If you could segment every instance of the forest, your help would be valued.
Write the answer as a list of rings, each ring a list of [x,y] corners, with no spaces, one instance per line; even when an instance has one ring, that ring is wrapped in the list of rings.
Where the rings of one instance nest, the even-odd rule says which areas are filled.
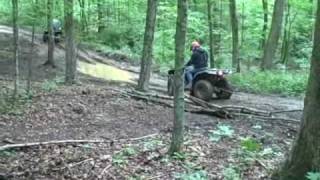
[[[0,0],[0,180],[15,179],[108,179],[149,180],[153,179],[202,180],[254,180],[258,179],[287,180],[320,180],[320,72],[320,0],[299,1],[295,0]]]

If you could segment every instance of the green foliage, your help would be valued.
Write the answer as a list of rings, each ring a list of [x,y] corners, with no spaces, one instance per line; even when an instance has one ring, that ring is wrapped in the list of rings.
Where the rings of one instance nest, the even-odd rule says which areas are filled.
[[[33,94],[31,91],[28,95],[26,92],[18,92],[18,93],[15,98],[13,95],[13,90],[8,88],[2,88],[4,89],[0,89],[0,113],[3,114],[19,115],[22,113],[23,107],[26,103],[30,102],[33,96]]]
[[[212,141],[217,142],[221,140],[221,138],[222,138],[226,137],[231,138],[234,133],[234,130],[228,125],[218,125],[217,128],[217,130],[210,131],[209,138]]]
[[[16,151],[12,150],[2,150],[4,151],[0,151],[0,157],[11,157],[16,156],[17,152],[16,154]]]
[[[162,140],[156,139],[151,139],[151,140],[144,142],[143,147],[143,151],[152,151],[162,146],[164,146],[164,144]]]
[[[188,154],[183,152],[178,152],[180,153],[176,152],[175,152],[172,157],[173,159],[183,161],[187,158]]]
[[[234,167],[230,166],[230,167],[224,169],[222,173],[223,173],[224,179],[225,180],[241,180],[241,176],[239,171],[240,170]]]
[[[243,90],[259,93],[274,93],[292,96],[297,96],[305,93],[308,76],[307,72],[302,71],[294,72],[267,71],[265,72],[251,72],[236,74],[231,75],[229,78],[232,84],[238,87]]]
[[[254,139],[252,138],[246,138],[242,140],[241,141],[241,147],[248,151],[253,152],[257,152],[261,150],[261,144]]]
[[[127,147],[123,149],[119,152],[115,154],[112,158],[112,163],[117,166],[122,166],[127,164],[128,162],[128,158],[137,154],[138,153],[135,148],[131,147]]]
[[[41,86],[42,90],[46,91],[47,92],[51,92],[57,90],[59,86],[60,85],[64,82],[63,78],[59,77],[54,78],[56,79],[50,80],[45,80],[42,84]]]
[[[307,179],[310,180],[320,180],[320,172],[308,172],[306,176]]]
[[[208,180],[208,176],[206,171],[202,170],[201,171],[197,171],[189,173],[184,173],[178,174],[174,177],[177,179],[182,180]]]

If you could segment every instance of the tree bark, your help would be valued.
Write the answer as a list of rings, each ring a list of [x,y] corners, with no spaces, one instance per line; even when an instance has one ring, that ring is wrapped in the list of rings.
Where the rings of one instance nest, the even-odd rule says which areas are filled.
[[[289,45],[289,36],[290,14],[290,6],[289,1],[287,1],[286,10],[285,20],[284,25],[284,29],[282,45],[281,50],[281,58],[280,60],[282,64],[287,64],[288,55]]]
[[[153,46],[154,36],[156,21],[157,12],[158,0],[148,0],[148,7],[146,19],[145,33],[144,38],[143,55],[142,53],[141,67],[137,90],[148,91],[151,71],[152,60]]]
[[[97,4],[98,18],[98,33],[101,33],[104,29],[104,25],[103,10],[103,6],[104,8],[103,4],[104,4],[103,0],[97,0]]]
[[[279,39],[281,34],[282,25],[284,10],[285,0],[276,0],[274,6],[271,28],[269,33],[267,42],[266,42],[262,59],[261,69],[264,70],[269,70],[271,69],[273,64],[273,60],[275,56],[278,44]]]
[[[19,37],[18,22],[17,24],[18,18],[18,0],[12,0],[12,11],[13,35],[13,48],[14,46],[13,52],[15,64],[15,75],[14,92],[14,96],[15,98],[18,94],[19,90],[19,79],[20,75],[19,68]]]
[[[316,171],[320,171],[320,119],[319,121],[320,113],[319,109],[320,107],[320,81],[319,83],[320,75],[320,0],[318,0],[318,6],[314,35],[314,39],[312,55],[311,62],[311,68],[304,105],[303,118],[299,132],[296,140],[294,144],[290,155],[281,170],[279,174],[281,180],[298,180],[305,179],[307,172]]]
[[[263,14],[264,19],[262,20],[264,20],[263,23],[262,36],[261,45],[261,49],[264,49],[266,41],[266,38],[268,26],[268,0],[262,0],[263,12],[264,16]]]
[[[214,62],[214,44],[213,29],[212,12],[212,2],[211,0],[207,0],[207,7],[208,7],[207,11],[208,19],[209,35],[209,43],[210,59],[210,67],[213,68],[215,67]]]
[[[27,94],[30,94],[31,90],[32,73],[32,66],[34,50],[35,42],[35,22],[33,22],[32,29],[31,45],[30,56],[28,59],[28,68],[27,85]],[[36,19],[32,20],[35,21],[35,20]]]
[[[176,31],[175,40],[175,67],[174,82],[175,86],[174,91],[174,125],[172,134],[171,145],[169,151],[171,155],[175,153],[180,151],[183,143],[184,137],[184,125],[185,121],[184,112],[185,105],[184,104],[184,72],[183,68],[184,64],[184,58],[186,38],[187,29],[188,9],[188,0],[178,0],[177,19]]]
[[[54,39],[54,35],[52,23],[53,21],[53,0],[47,0],[47,19],[48,37],[48,59],[46,63],[44,64],[50,66],[55,67],[54,58]]]
[[[88,24],[87,22],[86,9],[85,11],[86,7],[85,4],[86,6],[85,0],[78,0],[80,8],[80,15],[81,27],[81,31],[84,35],[87,31]],[[98,8],[98,12],[99,14],[99,10]],[[99,2],[100,1],[96,2],[99,3]]]
[[[240,68],[239,53],[239,29],[237,13],[236,8],[236,0],[230,0],[229,5],[230,11],[230,15],[232,31],[232,66],[234,70],[235,68],[237,72],[240,72]]]
[[[66,60],[66,69],[65,80],[66,84],[72,84],[76,83],[76,68],[77,64],[75,53],[74,31],[74,27],[73,10],[73,0],[64,0],[65,23],[66,41],[66,52],[65,56]]]

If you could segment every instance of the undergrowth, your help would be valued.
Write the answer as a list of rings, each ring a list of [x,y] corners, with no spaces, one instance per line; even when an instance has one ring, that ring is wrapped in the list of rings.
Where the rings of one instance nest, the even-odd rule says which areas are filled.
[[[301,96],[305,92],[308,78],[308,74],[306,71],[292,72],[270,71],[263,72],[249,72],[237,74],[234,74],[229,77],[231,84],[242,90],[257,93],[275,94],[279,94],[287,96]]]

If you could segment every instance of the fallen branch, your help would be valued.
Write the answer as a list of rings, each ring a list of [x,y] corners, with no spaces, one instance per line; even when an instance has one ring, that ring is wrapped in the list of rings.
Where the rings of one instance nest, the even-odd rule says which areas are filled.
[[[49,145],[60,144],[80,143],[111,143],[125,141],[136,141],[152,137],[153,137],[159,134],[150,134],[150,135],[134,138],[127,139],[111,140],[64,140],[56,141],[38,142],[31,143],[15,144],[8,144],[0,147],[0,151],[3,151],[8,149],[17,148],[21,148],[35,146]]]
[[[293,109],[291,110],[284,110],[274,111],[270,112],[271,116],[273,114],[285,113],[290,112],[299,112],[304,110],[300,109]]]
[[[301,122],[300,120],[296,119],[283,118],[277,117],[270,117],[256,116],[241,114],[239,114],[235,116],[238,116],[247,117],[251,119],[260,119],[264,121],[270,120],[273,121],[282,121],[290,123],[297,124]]]

